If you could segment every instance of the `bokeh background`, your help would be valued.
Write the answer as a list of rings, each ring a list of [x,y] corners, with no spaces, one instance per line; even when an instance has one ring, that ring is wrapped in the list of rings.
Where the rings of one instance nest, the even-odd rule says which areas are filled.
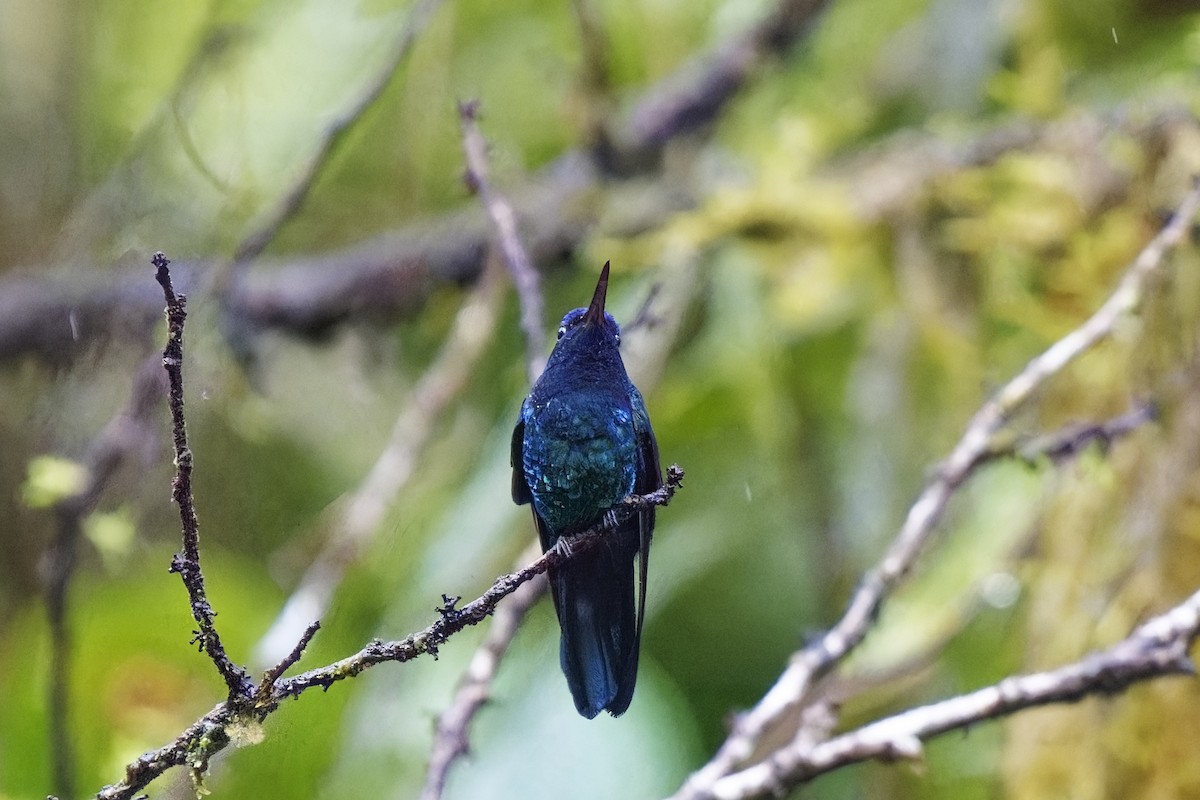
[[[164,326],[149,255],[165,250],[190,298],[185,375],[205,567],[220,630],[234,660],[261,669],[267,631],[330,542],[395,429],[413,457],[411,474],[350,552],[303,666],[316,666],[429,624],[442,593],[474,597],[512,565],[534,534],[509,497],[509,435],[527,384],[516,297],[487,259],[488,223],[464,184],[457,101],[478,98],[495,184],[512,198],[544,282],[546,330],[589,297],[600,263],[613,261],[610,308],[622,322],[634,317],[656,284],[651,324],[629,333],[624,355],[648,402],[664,459],[688,470],[684,490],[658,517],[639,690],[626,717],[588,722],[576,717],[557,664],[557,629],[547,602],[527,618],[447,791],[450,798],[649,797],[667,795],[720,744],[729,714],[756,701],[799,644],[837,618],[862,572],[879,557],[920,487],[990,391],[1097,308],[1200,171],[1200,12],[1181,0],[832,0],[775,51],[755,54],[742,87],[704,122],[631,149],[656,103],[777,9],[769,0],[267,1],[167,3],[6,0],[0,17],[0,799],[93,794],[141,752],[165,743],[222,698],[219,676],[193,646],[184,589],[166,567],[178,545],[165,403],[154,390]],[[855,657],[823,690],[842,701],[842,726],[1081,657],[1200,586],[1200,258],[1191,244],[1173,256],[1145,306],[1107,343],[1056,378],[1007,432],[1013,442],[1154,403],[1160,417],[1119,441],[1058,463],[997,461],[960,490],[936,541]],[[1200,794],[1200,686],[1178,678],[1078,706],[1038,710],[933,742],[922,765],[858,765],[795,791],[797,797],[1176,797]],[[216,797],[415,797],[422,781],[434,723],[483,630],[470,630],[442,647],[439,659],[387,666],[290,703],[266,723],[262,741],[219,758],[206,784]],[[54,598],[64,598],[67,694],[53,706]],[[427,379],[445,351],[463,372],[430,406]],[[190,797],[188,776],[172,773],[151,787],[152,797]]]

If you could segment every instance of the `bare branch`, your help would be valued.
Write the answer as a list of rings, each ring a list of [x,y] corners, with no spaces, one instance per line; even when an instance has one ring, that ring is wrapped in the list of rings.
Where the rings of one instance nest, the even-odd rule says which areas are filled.
[[[543,301],[537,273],[518,234],[516,216],[512,205],[504,195],[490,185],[485,141],[477,125],[478,101],[468,101],[459,104],[459,114],[463,137],[463,145],[467,165],[466,176],[467,183],[479,196],[496,230],[500,247],[514,281],[520,301],[521,323],[527,346],[526,359],[531,385],[539,377],[545,365],[546,338],[543,329]]]
[[[695,131],[712,122],[726,105],[745,85],[757,67],[770,57],[783,54],[809,31],[829,0],[781,0],[764,18],[741,35],[720,44],[711,51],[695,59],[646,92],[632,112],[626,125],[614,135],[615,150],[612,155],[623,168],[643,165],[654,160],[668,141]]]
[[[188,444],[185,424],[182,369],[183,357],[182,343],[186,311],[186,297],[175,293],[171,281],[168,259],[160,252],[153,257],[157,280],[162,287],[167,304],[168,338],[162,360],[170,385],[169,395],[176,471],[172,486],[172,497],[179,508],[182,526],[183,550],[172,559],[170,570],[180,575],[188,591],[193,616],[198,626],[194,640],[214,663],[225,682],[231,697],[247,695],[251,686],[248,674],[228,658],[215,626],[215,612],[207,598],[199,551],[199,528],[191,486],[193,457]]]
[[[257,258],[267,247],[287,220],[299,211],[328,158],[354,124],[381,96],[403,63],[416,39],[440,5],[440,0],[419,0],[410,9],[406,20],[380,70],[348,107],[326,125],[317,144],[292,185],[280,198],[249,235],[245,237],[234,252],[234,262],[246,262]]]
[[[521,587],[510,601],[498,610],[486,637],[473,655],[447,709],[439,715],[422,795],[423,800],[438,800],[442,795],[450,768],[468,749],[468,729],[475,716],[487,700],[500,665],[525,616],[546,590],[548,582],[540,576]],[[543,299],[537,274],[516,229],[515,213],[507,198],[490,185],[486,143],[478,126],[478,102],[460,103],[459,109],[468,184],[479,196],[492,222],[517,292],[521,310],[521,325],[526,343],[526,366],[530,383],[535,382],[544,368],[546,343],[542,325]],[[532,547],[527,552],[538,553],[540,548]]]
[[[1140,626],[1125,639],[1111,647],[1056,670],[1006,678],[993,686],[926,706],[915,708],[820,742],[798,741],[774,751],[768,759],[717,781],[708,796],[722,800],[743,800],[777,793],[835,769],[869,759],[920,758],[924,741],[949,731],[964,729],[984,721],[1001,717],[1035,706],[1078,701],[1088,697],[1116,694],[1135,683],[1167,675],[1195,675],[1195,667],[1187,652],[1200,632],[1200,591],[1172,609]]]
[[[654,283],[650,288],[638,310],[630,320],[622,326],[622,331],[626,335],[641,328],[652,329],[661,324],[663,320],[653,312],[653,306],[662,289],[662,283]]]
[[[314,621],[305,630],[296,644],[289,653],[282,658],[278,664],[266,671],[255,693],[255,700],[256,704],[264,705],[268,703],[276,685],[281,676],[302,657],[304,651],[321,626],[319,621]]]
[[[680,800],[712,797],[717,782],[751,757],[758,743],[780,718],[802,706],[814,682],[845,657],[861,642],[888,595],[907,573],[934,530],[955,490],[987,459],[994,437],[1010,417],[1051,377],[1112,332],[1118,320],[1138,307],[1151,276],[1158,270],[1166,253],[1183,239],[1200,207],[1200,185],[1194,185],[1166,226],[1148,243],[1127,271],[1113,294],[1090,318],[1038,356],[982,406],[969,423],[962,438],[911,507],[903,525],[881,561],[865,575],[841,619],[826,634],[794,655],[777,681],[754,708],[738,717],[729,736],[712,759],[686,781],[674,798]]]

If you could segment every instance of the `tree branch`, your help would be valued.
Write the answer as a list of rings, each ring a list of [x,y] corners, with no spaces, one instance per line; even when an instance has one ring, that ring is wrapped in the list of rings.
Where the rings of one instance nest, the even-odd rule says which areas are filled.
[[[1138,307],[1151,276],[1158,270],[1166,253],[1184,238],[1200,206],[1200,184],[1195,184],[1168,223],[1142,250],[1107,301],[1085,322],[1037,356],[978,410],[967,426],[961,439],[913,504],[903,524],[881,561],[866,574],[840,620],[824,635],[794,655],[785,670],[756,706],[736,719],[731,732],[712,759],[689,778],[674,797],[683,800],[714,797],[715,784],[752,756],[759,742],[782,717],[802,707],[815,681],[842,660],[862,641],[888,596],[910,569],[941,518],[952,495],[989,456],[995,435],[1044,383],[1101,340],[1111,334],[1118,320]]]
[[[302,206],[329,156],[358,119],[379,99],[404,61],[417,37],[441,4],[441,0],[418,0],[408,12],[408,18],[393,44],[383,66],[349,106],[326,125],[317,144],[292,185],[237,247],[233,257],[234,263],[244,263],[257,258],[267,247],[282,227]]]
[[[489,698],[492,685],[509,647],[526,615],[548,588],[547,580],[541,575],[521,587],[507,604],[498,610],[485,638],[473,654],[448,706],[438,717],[425,781],[421,794],[422,800],[439,800],[443,794],[449,771],[458,758],[468,752],[468,730],[475,716]],[[542,320],[544,304],[538,276],[516,229],[514,211],[505,196],[490,185],[485,141],[477,124],[478,106],[477,102],[464,102],[459,108],[468,183],[478,194],[492,221],[517,292],[521,311],[521,325],[526,343],[526,367],[530,383],[535,383],[544,368],[546,344]],[[540,552],[535,543],[520,556],[522,563]]]
[[[1171,610],[1141,625],[1125,639],[1108,648],[1056,670],[1006,678],[994,686],[925,706],[915,708],[820,742],[797,740],[777,750],[761,763],[717,780],[709,796],[723,800],[741,800],[775,794],[838,768],[870,759],[916,759],[922,755],[922,742],[949,731],[962,729],[1039,705],[1076,702],[1088,697],[1117,694],[1137,682],[1170,675],[1195,675],[1195,667],[1187,653],[1200,632],[1200,591]]]
[[[538,275],[518,235],[516,215],[512,205],[504,195],[493,188],[490,182],[485,142],[477,123],[479,101],[467,101],[459,104],[459,113],[466,164],[466,180],[469,187],[479,195],[498,236],[500,248],[514,281],[520,301],[522,330],[526,341],[526,359],[530,383],[534,383],[544,369],[546,342],[543,326],[543,301]]]
[[[315,687],[326,689],[339,681],[356,676],[365,669],[387,661],[406,662],[426,653],[436,657],[438,649],[449,637],[467,627],[478,624],[491,615],[501,600],[535,577],[598,545],[609,534],[607,523],[602,521],[569,540],[562,548],[553,548],[528,565],[512,573],[500,577],[482,595],[461,608],[449,602],[439,609],[441,617],[428,627],[401,640],[389,642],[374,641],[355,654],[325,667],[308,671],[278,684],[274,696],[277,700],[296,696]],[[632,495],[613,508],[617,525],[636,514],[654,506],[666,506],[682,483],[684,473],[676,464],[668,468],[667,481],[662,488],[646,495]]]
[[[186,312],[186,295],[176,295],[171,282],[168,259],[160,252],[154,255],[153,264],[156,268],[156,279],[162,288],[167,305],[168,341],[163,353],[162,362],[169,379],[169,404],[172,421],[173,446],[176,475],[172,484],[172,498],[179,508],[182,527],[183,550],[172,559],[170,570],[180,575],[188,592],[193,616],[198,626],[194,640],[214,663],[225,682],[231,697],[250,694],[251,682],[246,671],[232,662],[226,653],[215,625],[216,614],[207,598],[199,551],[199,527],[191,486],[193,457],[188,444],[185,424],[182,369],[183,357],[182,343]]]

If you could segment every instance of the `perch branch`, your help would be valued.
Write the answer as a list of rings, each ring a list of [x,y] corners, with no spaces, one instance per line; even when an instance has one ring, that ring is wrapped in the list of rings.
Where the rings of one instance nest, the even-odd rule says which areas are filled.
[[[469,626],[477,624],[492,614],[500,600],[511,594],[523,584],[602,542],[608,534],[608,523],[602,521],[570,540],[564,548],[553,548],[525,567],[497,579],[492,586],[479,597],[460,609],[448,602],[440,610],[440,618],[428,627],[401,640],[390,642],[373,641],[357,653],[328,666],[306,672],[279,683],[274,694],[276,700],[296,696],[313,687],[328,688],[336,682],[353,677],[369,667],[388,661],[405,662],[425,653],[436,656],[438,648],[452,635]],[[661,488],[650,494],[629,496],[613,508],[616,525],[628,520],[636,513],[668,504],[681,484],[684,474],[677,464],[667,470],[667,480]],[[571,555],[565,555],[558,550],[569,550]]]
[[[913,504],[903,524],[882,560],[864,576],[841,619],[824,635],[794,655],[780,677],[753,708],[736,719],[729,735],[710,761],[688,778],[674,800],[694,800],[711,797],[716,783],[750,758],[759,742],[781,717],[800,708],[814,683],[860,644],[889,594],[909,570],[940,519],[953,493],[989,455],[994,437],[1009,419],[1047,380],[1112,332],[1118,320],[1138,307],[1151,276],[1158,270],[1166,253],[1184,238],[1200,206],[1200,184],[1195,184],[1169,221],[1139,254],[1107,301],[1087,320],[1034,359],[976,412],[958,443]]]
[[[501,600],[535,577],[598,545],[609,535],[605,521],[571,538],[569,548],[553,549],[522,569],[500,577],[479,597],[461,608],[448,601],[439,609],[439,617],[431,625],[401,640],[388,642],[373,641],[357,653],[330,665],[277,681],[269,694],[232,695],[190,726],[171,743],[142,755],[128,765],[123,782],[104,787],[96,796],[96,800],[129,800],[152,780],[173,766],[187,765],[201,775],[209,760],[231,743],[230,726],[243,721],[258,723],[277,710],[281,701],[314,688],[327,689],[337,682],[354,677],[370,667],[387,662],[407,662],[423,654],[437,655],[438,647],[464,628],[477,624],[494,612]],[[682,483],[684,473],[676,464],[668,469],[666,482],[660,489],[646,495],[629,497],[613,508],[617,524],[648,508],[668,504]],[[269,675],[283,673],[285,664],[270,671]],[[292,655],[302,650],[303,640]]]

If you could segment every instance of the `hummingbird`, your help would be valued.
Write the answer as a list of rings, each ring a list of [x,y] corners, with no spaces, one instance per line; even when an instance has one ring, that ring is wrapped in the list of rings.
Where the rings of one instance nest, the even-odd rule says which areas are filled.
[[[574,309],[563,316],[556,343],[543,372],[524,401],[512,438],[512,497],[518,505],[530,503],[542,550],[552,549],[561,538],[584,531],[603,520],[612,507],[631,494],[648,494],[662,484],[657,445],[642,396],[628,376],[619,351],[620,326],[605,309],[610,264],[604,263],[589,307]],[[602,542],[549,572],[551,591],[561,632],[560,663],[578,712],[589,720],[605,710],[615,717],[627,710],[635,687],[645,606],[649,547],[656,516],[651,508],[606,531]],[[634,558],[639,562],[639,584],[635,599]]]

